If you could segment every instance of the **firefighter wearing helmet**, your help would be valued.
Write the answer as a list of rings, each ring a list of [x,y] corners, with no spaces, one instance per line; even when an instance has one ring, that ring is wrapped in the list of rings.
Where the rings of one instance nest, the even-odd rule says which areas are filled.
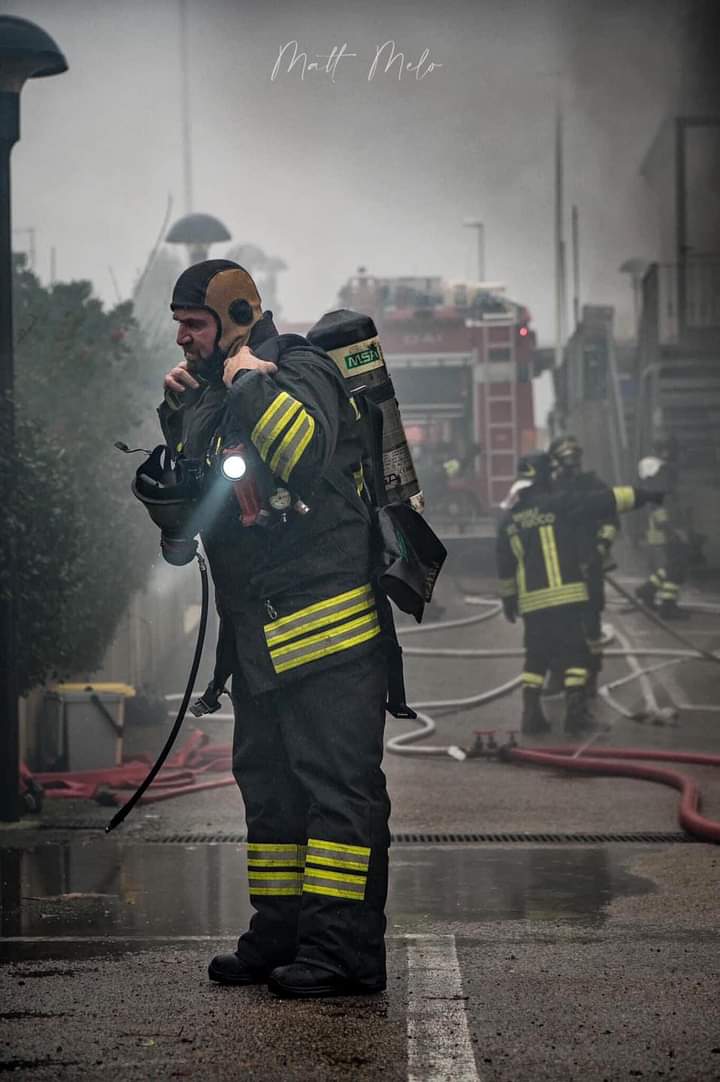
[[[230,986],[266,982],[276,995],[299,998],[377,992],[385,987],[384,910],[387,887],[389,801],[381,765],[387,685],[382,602],[372,584],[370,524],[357,484],[362,453],[357,412],[332,359],[298,335],[279,335],[249,273],[233,262],[213,259],[190,267],[177,280],[171,304],[184,359],[165,376],[165,398],[158,412],[167,444],[178,462],[212,463],[231,445],[246,449],[258,498],[268,517],[244,522],[230,484],[206,512],[200,531],[213,578],[221,628],[215,693],[221,693],[223,676],[231,674],[234,714],[233,770],[246,806],[249,893],[255,914],[234,951],[211,959],[210,979]]]
[[[589,595],[584,569],[585,550],[581,535],[586,522],[598,524],[649,502],[662,502],[663,493],[625,486],[585,491],[559,489],[553,481],[551,455],[537,451],[518,460],[517,477],[504,504],[504,514],[499,524],[496,551],[500,594],[506,618],[513,624],[520,615],[524,623],[525,666],[522,675],[523,709],[521,726],[523,734],[536,735],[549,731],[550,726],[542,710],[540,695],[548,670],[562,672],[566,699],[564,726],[567,733],[577,736],[595,725],[587,709],[586,688],[591,662],[584,624]]]
[[[678,447],[675,438],[661,430],[653,440],[653,454],[642,459],[637,467],[640,480],[645,486],[661,489],[669,494],[663,506],[651,510],[648,516],[644,538],[648,556],[649,572],[647,580],[636,590],[636,595],[645,605],[656,610],[662,619],[677,620],[688,618],[688,614],[679,607],[680,588],[687,574],[689,547],[689,537],[685,516],[678,502],[679,487],[677,471]]]
[[[604,571],[612,571],[615,565],[612,556],[612,546],[619,530],[619,518],[614,512],[604,521],[590,520],[581,524],[581,536],[584,549],[583,562],[589,598],[584,617],[585,634],[590,652],[590,669],[586,688],[588,697],[594,697],[597,693],[598,676],[603,666],[602,639],[602,615],[605,605]],[[577,438],[571,434],[555,437],[547,450],[551,458],[555,485],[559,491],[578,492],[609,491],[609,487],[592,471],[582,469],[583,450]]]

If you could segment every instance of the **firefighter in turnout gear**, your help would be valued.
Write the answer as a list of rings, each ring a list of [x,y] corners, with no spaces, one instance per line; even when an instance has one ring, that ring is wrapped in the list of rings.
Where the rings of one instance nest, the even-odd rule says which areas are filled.
[[[519,614],[524,620],[525,669],[522,675],[523,697],[522,733],[539,734],[550,728],[541,708],[540,695],[547,671],[551,669],[563,672],[566,700],[565,731],[575,735],[593,726],[586,707],[586,684],[591,664],[583,620],[590,595],[583,568],[582,524],[587,521],[598,523],[609,520],[614,514],[631,510],[650,501],[661,502],[664,495],[626,486],[585,492],[553,489],[551,457],[543,451],[519,459],[517,478],[504,505],[505,513],[498,528],[497,561],[500,594],[507,620],[514,623]]]
[[[602,615],[605,605],[604,572],[613,570],[615,566],[612,556],[612,546],[619,530],[619,518],[614,511],[605,521],[590,519],[581,525],[585,527],[583,539],[584,552],[582,558],[589,597],[583,620],[586,638],[590,654],[590,664],[586,692],[589,698],[597,695],[598,676],[603,666],[602,635]],[[567,435],[554,438],[548,449],[552,464],[555,490],[581,493],[586,492],[610,491],[609,487],[592,471],[582,471],[583,449],[574,435]],[[561,683],[562,674],[552,674],[556,685]]]
[[[648,555],[649,578],[635,591],[638,598],[649,607],[657,610],[660,617],[667,620],[687,619],[687,614],[678,606],[680,587],[687,573],[689,540],[681,509],[678,505],[677,452],[676,441],[662,433],[656,437],[653,446],[654,454],[641,460],[637,469],[642,485],[666,491],[668,497],[663,506],[649,509],[645,537]]]
[[[232,672],[232,697],[235,716],[233,768],[246,808],[249,892],[256,912],[233,953],[217,956],[210,962],[209,977],[226,985],[266,982],[276,995],[299,998],[377,992],[385,987],[384,910],[387,888],[389,799],[381,766],[387,685],[382,601],[373,588],[369,513],[362,496],[360,418],[333,360],[298,335],[279,335],[250,275],[235,263],[213,259],[190,267],[177,281],[171,305],[185,359],[165,376],[165,399],[158,412],[167,443],[178,458],[212,464],[230,447],[245,448],[264,515],[243,523],[230,484],[199,526],[214,582],[222,633],[217,655]]]

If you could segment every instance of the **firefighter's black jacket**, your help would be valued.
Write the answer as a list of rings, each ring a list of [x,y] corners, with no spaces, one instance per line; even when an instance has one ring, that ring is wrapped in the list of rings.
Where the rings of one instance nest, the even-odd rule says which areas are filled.
[[[211,510],[200,530],[215,584],[216,601],[224,625],[234,628],[235,654],[252,695],[374,649],[381,631],[372,583],[370,514],[360,493],[361,419],[332,359],[298,335],[278,335],[268,313],[254,328],[250,342],[255,355],[279,366],[272,378],[255,370],[242,372],[228,389],[219,381],[176,399],[170,394],[158,411],[167,443],[177,455],[213,462],[219,451],[240,441],[256,449],[262,484],[283,487],[310,507],[306,515],[291,511],[284,524],[279,518],[269,527],[242,527],[234,494],[228,485],[219,508]]]
[[[500,595],[504,598],[517,598],[519,613],[524,615],[567,604],[585,604],[589,599],[584,567],[587,550],[587,529],[590,522],[595,533],[601,522],[612,520],[617,513],[634,509],[637,491],[631,487],[603,488],[586,490],[547,490],[534,485],[521,492],[517,502],[500,520],[497,541],[497,561]]]
[[[599,519],[591,516],[585,516],[579,523],[579,540],[582,547],[582,561],[588,581],[596,588],[602,583],[604,566],[609,562],[608,553],[619,532],[619,518],[612,502],[613,512]],[[611,493],[611,488],[593,471],[583,471],[569,478],[559,477],[556,483],[558,491],[583,494],[590,492],[600,492]]]

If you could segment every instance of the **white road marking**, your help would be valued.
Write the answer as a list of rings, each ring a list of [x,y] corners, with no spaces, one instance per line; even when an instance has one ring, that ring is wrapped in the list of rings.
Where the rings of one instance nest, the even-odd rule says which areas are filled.
[[[408,1082],[480,1082],[468,1026],[467,1008],[457,956],[454,935],[407,935],[408,989],[407,1033],[408,1041]]]

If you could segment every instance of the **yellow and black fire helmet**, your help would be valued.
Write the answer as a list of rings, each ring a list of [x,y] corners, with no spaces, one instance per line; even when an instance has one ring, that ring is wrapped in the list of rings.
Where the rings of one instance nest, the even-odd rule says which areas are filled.
[[[576,469],[580,467],[582,462],[583,451],[579,441],[574,435],[563,435],[555,438],[549,446],[548,451],[554,467],[560,469]]]

